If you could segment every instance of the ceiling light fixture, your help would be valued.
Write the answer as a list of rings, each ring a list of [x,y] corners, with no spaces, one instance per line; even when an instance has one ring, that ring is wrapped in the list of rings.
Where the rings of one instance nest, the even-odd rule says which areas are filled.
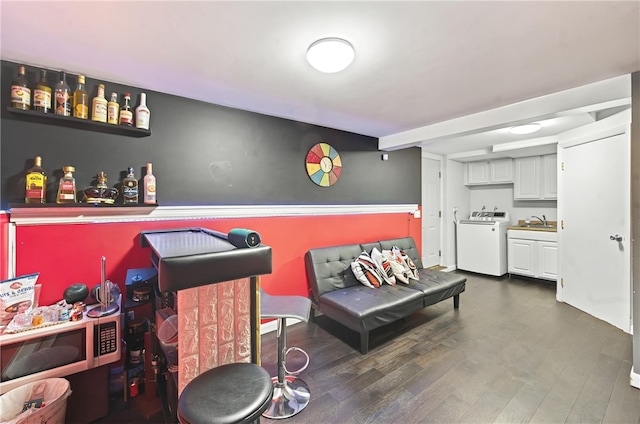
[[[540,124],[538,123],[530,123],[532,124],[528,124],[512,127],[508,130],[512,134],[521,135],[534,133],[538,131],[542,128]]]
[[[349,66],[353,61],[355,57],[355,51],[352,45],[346,40],[338,38],[323,38],[312,43],[307,52],[307,61],[316,69],[325,73],[335,73],[343,70]]]

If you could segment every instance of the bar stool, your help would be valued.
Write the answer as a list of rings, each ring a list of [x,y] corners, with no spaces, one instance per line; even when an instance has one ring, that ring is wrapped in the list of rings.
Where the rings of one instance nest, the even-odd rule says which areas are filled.
[[[288,418],[298,413],[306,407],[310,400],[310,391],[308,385],[296,375],[306,369],[309,363],[309,355],[303,350],[296,347],[286,349],[286,318],[295,318],[307,322],[310,314],[311,300],[302,296],[270,296],[261,289],[260,296],[261,318],[277,318],[278,357],[277,361],[278,375],[272,378],[274,390],[271,404],[262,414],[265,418],[276,419]],[[306,363],[299,369],[295,371],[286,370],[286,357],[289,352],[294,350],[300,352],[306,357]]]
[[[180,424],[203,424],[207,423],[226,424],[238,424],[259,423],[261,414],[270,406],[273,392],[273,386],[270,375],[264,368],[252,363],[234,363],[213,368],[197,376],[186,385],[178,399],[177,417]]]

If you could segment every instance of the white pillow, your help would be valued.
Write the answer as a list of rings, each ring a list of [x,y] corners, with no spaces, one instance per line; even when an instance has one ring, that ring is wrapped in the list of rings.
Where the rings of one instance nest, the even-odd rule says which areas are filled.
[[[364,285],[371,288],[377,288],[381,286],[383,281],[383,277],[379,272],[375,261],[370,256],[367,252],[362,252],[356,260],[351,263],[351,268],[356,279]]]
[[[382,276],[385,282],[390,285],[396,285],[396,278],[392,269],[390,261],[374,246],[371,253],[371,258],[375,261]]]
[[[404,267],[407,272],[410,279],[419,280],[419,277],[417,268],[413,262],[404,251],[396,246],[392,246],[392,251],[396,257],[400,258]]]
[[[409,278],[404,266],[401,258],[395,256],[392,251],[388,250],[383,250],[382,253],[384,257],[388,259],[392,270],[395,277],[397,281],[405,284],[409,284]]]

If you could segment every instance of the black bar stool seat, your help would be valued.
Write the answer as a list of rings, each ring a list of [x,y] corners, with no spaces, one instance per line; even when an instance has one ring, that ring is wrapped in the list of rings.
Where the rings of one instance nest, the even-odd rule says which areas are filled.
[[[264,368],[252,363],[233,363],[211,369],[201,374],[188,383],[181,394],[178,402],[177,415],[180,424],[204,424],[208,423],[225,424],[241,424],[259,422],[260,416],[270,406],[273,392],[273,385],[270,375]]]

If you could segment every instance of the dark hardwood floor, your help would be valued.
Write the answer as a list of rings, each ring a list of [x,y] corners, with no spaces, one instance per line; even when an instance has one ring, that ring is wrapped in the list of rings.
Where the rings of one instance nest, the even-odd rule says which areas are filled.
[[[322,316],[317,317],[315,323],[288,326],[288,346],[297,346],[307,351],[311,358],[310,366],[299,376],[311,387],[311,402],[299,415],[283,420],[262,419],[263,423],[317,424],[336,423],[629,423],[640,424],[640,390],[629,386],[632,352],[632,337],[618,329],[555,299],[555,285],[537,281],[512,278],[493,278],[464,273],[468,277],[466,290],[460,297],[460,309],[454,311],[452,299],[429,307],[404,320],[373,332],[368,355],[363,355],[358,352],[359,335]],[[275,376],[276,350],[275,332],[262,335],[262,366]],[[99,422],[142,422],[134,418],[127,420],[126,411],[114,421],[104,420]],[[292,353],[287,366],[294,370],[301,358]]]

